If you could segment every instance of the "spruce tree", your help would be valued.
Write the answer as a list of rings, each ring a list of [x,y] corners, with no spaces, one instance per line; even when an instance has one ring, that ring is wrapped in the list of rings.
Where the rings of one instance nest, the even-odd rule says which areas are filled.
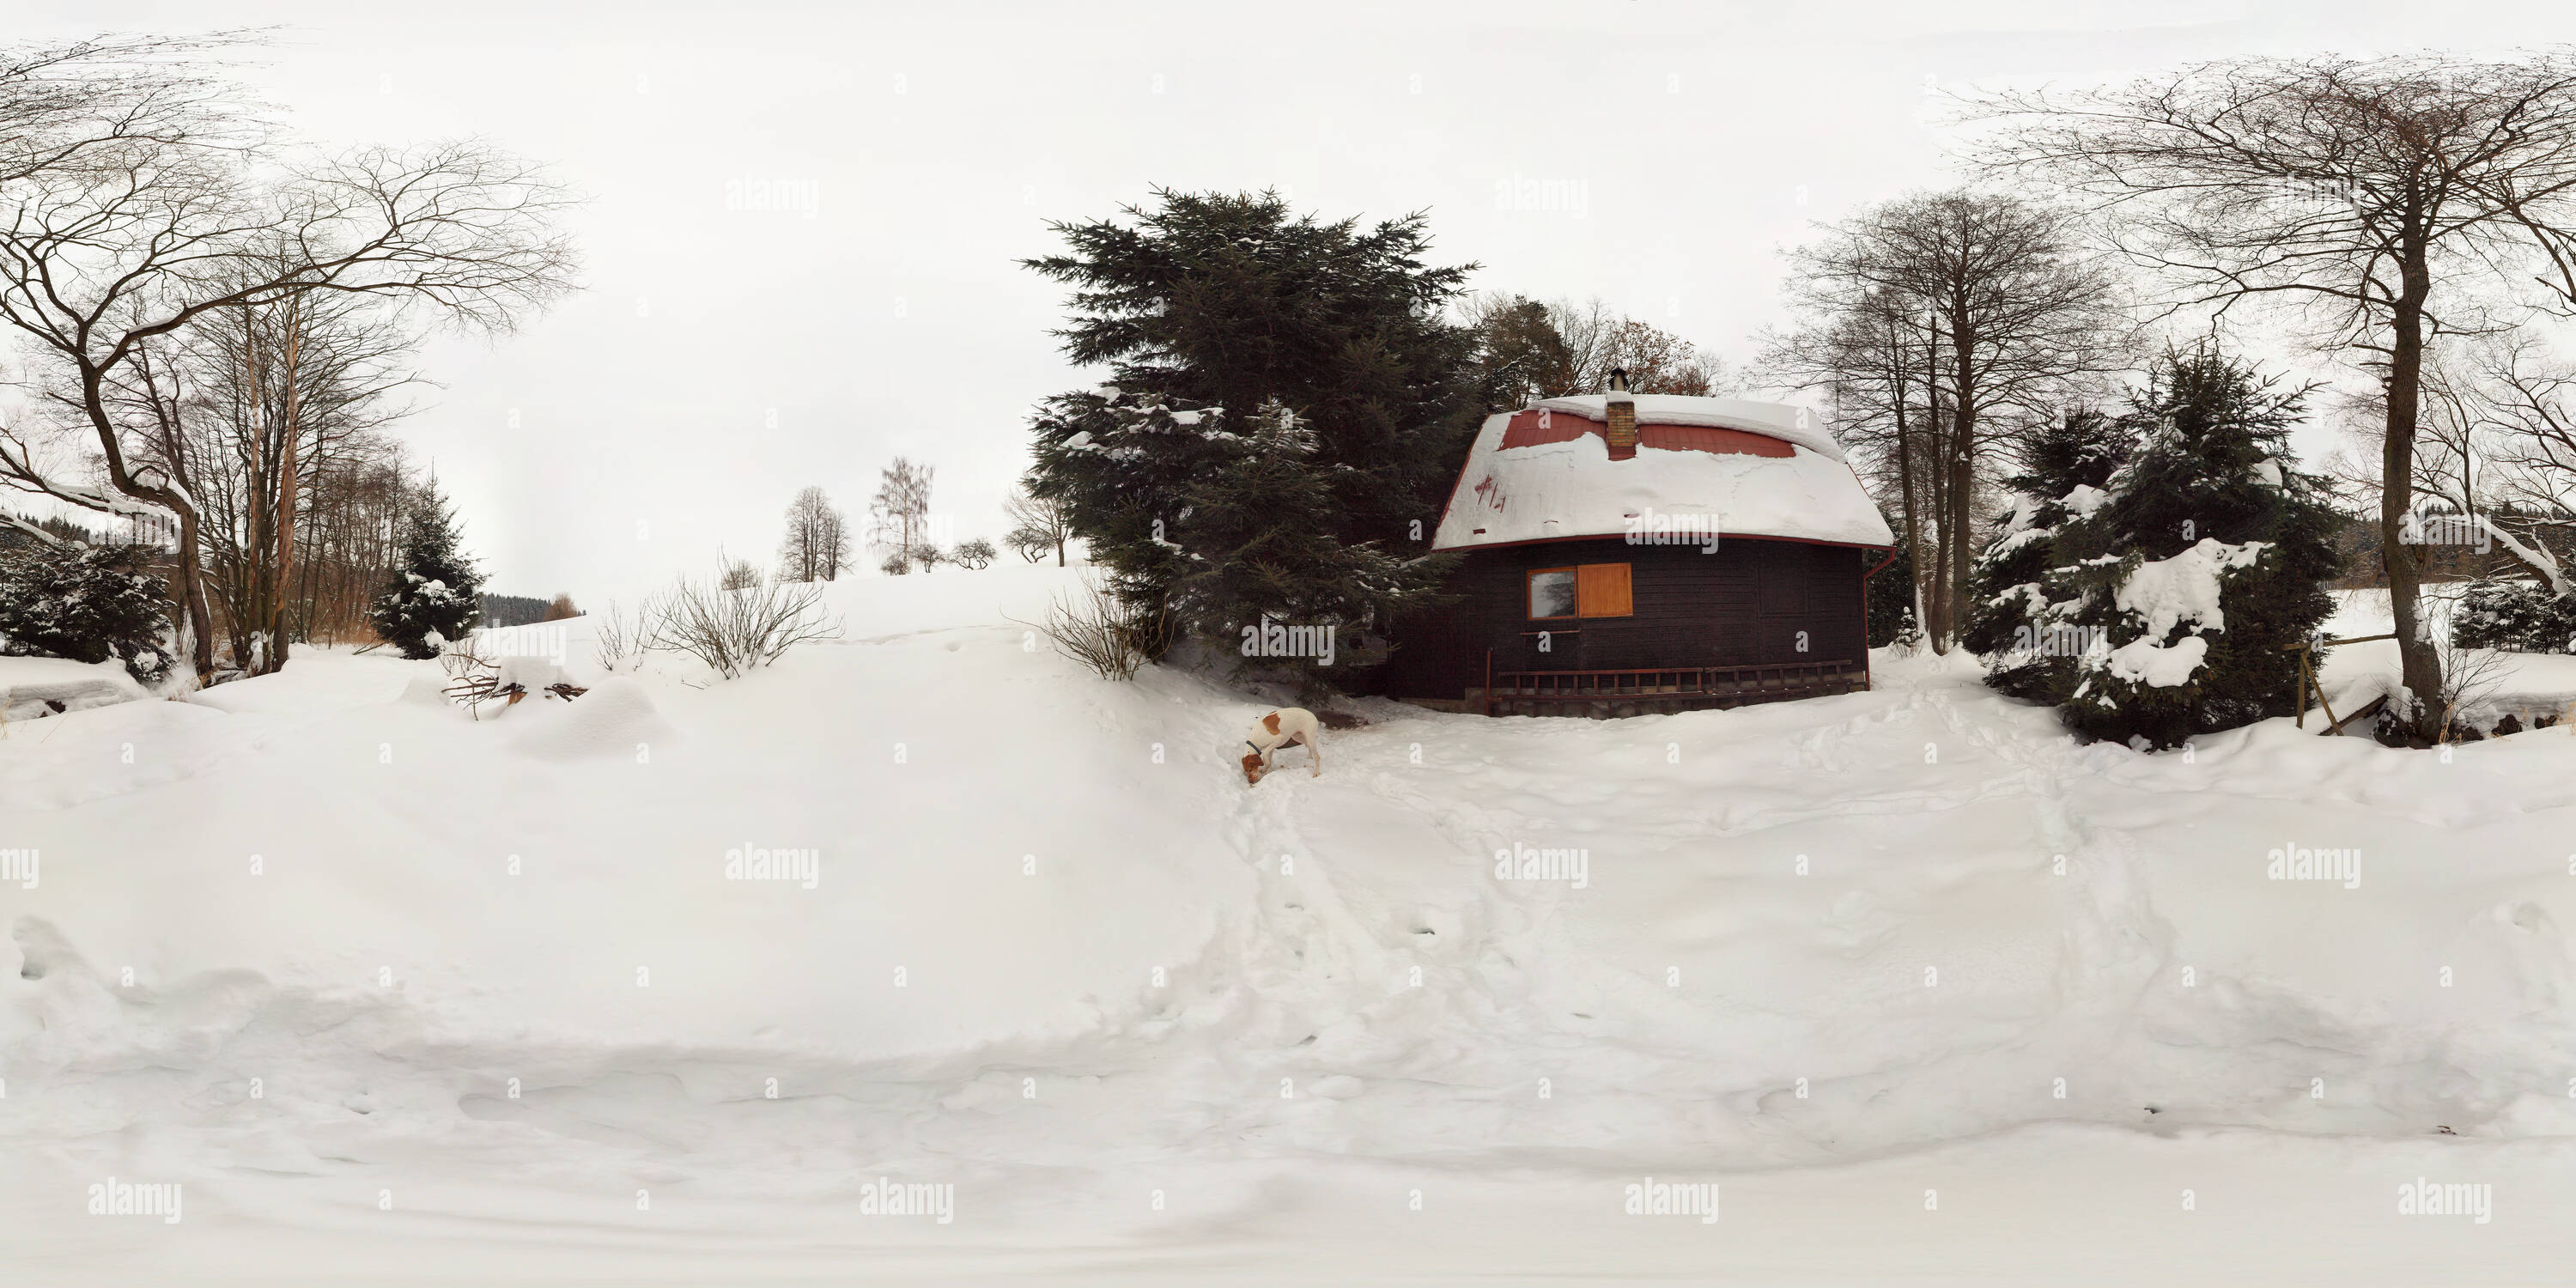
[[[2206,347],[2162,356],[2120,426],[2140,442],[2131,460],[2112,475],[2099,505],[2058,529],[2033,626],[2045,641],[2077,637],[2085,648],[2044,650],[2042,691],[2056,700],[2068,724],[2087,737],[2120,740],[2140,749],[2177,747],[2193,736],[2293,712],[2297,699],[2297,656],[2283,646],[2312,638],[2333,605],[2323,586],[2339,569],[2332,538],[2337,522],[2320,480],[2295,470],[2285,436],[2303,415],[2305,390],[2280,392],[2255,367]]]
[[[479,611],[480,574],[459,549],[459,535],[451,507],[432,478],[414,500],[398,565],[369,617],[379,637],[397,646],[406,658],[423,659],[438,657],[443,643],[463,638],[473,627]]]
[[[1988,686],[2019,698],[2045,698],[2050,674],[2045,662],[2052,642],[2036,625],[2052,601],[2049,570],[2055,566],[2056,535],[2071,521],[2089,514],[2105,497],[2104,488],[2129,452],[2128,429],[2096,411],[2077,407],[2034,432],[2020,455],[2023,472],[2004,481],[2018,495],[2011,510],[1997,518],[1992,539],[1973,565],[1963,646],[1986,658]]]
[[[1269,401],[1236,425],[1220,408],[1173,406],[1163,399],[1111,389],[1066,397],[1058,405],[1076,407],[1082,423],[1094,426],[1057,442],[1041,442],[1039,462],[1081,460],[1061,465],[1068,505],[1103,516],[1103,530],[1091,539],[1098,558],[1128,603],[1158,605],[1208,644],[1239,659],[1236,669],[1288,671],[1312,683],[1342,687],[1350,667],[1376,655],[1366,641],[1367,629],[1395,612],[1436,601],[1435,576],[1453,561],[1386,550],[1384,542],[1348,540],[1320,519],[1329,514],[1337,469],[1323,459],[1317,436],[1291,408]],[[1336,644],[1330,661],[1315,651],[1283,656],[1260,645],[1264,626],[1333,626]],[[1169,496],[1168,517],[1119,503],[1122,497],[1148,492]],[[1098,557],[1104,546],[1121,552],[1118,558]]]
[[[1120,219],[1053,225],[1070,250],[1027,265],[1074,288],[1071,322],[1057,333],[1073,361],[1107,367],[1109,384],[1049,399],[1034,421],[1037,460],[1027,481],[1033,496],[1056,502],[1129,603],[1173,613],[1176,626],[1229,650],[1241,624],[1264,617],[1336,628],[1353,640],[1402,604],[1428,596],[1449,561],[1422,557],[1482,409],[1473,335],[1442,316],[1474,266],[1428,267],[1429,237],[1418,214],[1365,227],[1293,213],[1278,195],[1185,194],[1159,190],[1151,208],[1128,208]]]
[[[2576,653],[2576,597],[2559,598],[2537,581],[2489,578],[2470,583],[2450,617],[2455,648],[2494,649],[2547,654]]]

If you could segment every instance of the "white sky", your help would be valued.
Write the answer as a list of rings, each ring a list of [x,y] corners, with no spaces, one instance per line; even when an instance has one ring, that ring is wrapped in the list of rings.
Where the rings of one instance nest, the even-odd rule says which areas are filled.
[[[2089,82],[2194,59],[2261,53],[2495,50],[2576,40],[2576,4],[2365,0],[1796,4],[1614,0],[1381,5],[408,4],[8,0],[12,37],[281,24],[287,32],[256,79],[315,139],[398,144],[471,133],[552,165],[593,199],[577,220],[587,290],[498,344],[439,341],[423,357],[437,388],[400,432],[451,488],[493,592],[606,598],[709,563],[718,548],[769,563],[791,494],[818,483],[857,518],[885,463],[899,452],[937,467],[935,506],[960,536],[1000,537],[999,501],[1026,463],[1026,413],[1041,397],[1086,383],[1054,351],[1061,291],[1015,264],[1055,247],[1042,222],[1105,216],[1149,189],[1279,189],[1326,216],[1429,212],[1440,262],[1480,261],[1479,288],[1602,298],[1740,363],[1757,328],[1778,321],[1779,250],[1819,221],[1948,177],[1926,87],[2013,78]],[[763,183],[809,209],[738,209]],[[1543,197],[1534,210],[1503,197],[1521,179]]]

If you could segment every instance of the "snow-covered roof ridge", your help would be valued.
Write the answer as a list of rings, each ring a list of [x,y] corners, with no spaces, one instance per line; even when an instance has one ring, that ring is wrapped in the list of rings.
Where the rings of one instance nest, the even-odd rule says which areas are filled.
[[[1725,536],[1760,537],[1879,547],[1893,546],[1893,533],[1848,463],[1766,425],[1746,431],[1786,441],[1785,454],[1661,447],[1641,442],[1632,459],[1613,460],[1604,435],[1589,432],[1506,448],[1504,444],[1515,413],[1490,415],[1477,436],[1433,539],[1434,550],[1462,550],[1552,540],[1628,536],[1656,519],[1682,520]],[[1583,400],[1548,400],[1539,408],[1584,415],[1583,408],[1554,405]],[[1767,406],[1714,399],[1681,398],[1683,403]],[[1650,417],[1640,396],[1640,424],[1684,424]],[[1692,424],[1746,430],[1745,423],[1704,420]]]
[[[1724,428],[1761,434],[1804,447],[1837,462],[1847,461],[1843,448],[1813,412],[1798,405],[1725,398],[1677,395],[1632,394],[1637,423]],[[1531,404],[1532,408],[1577,414],[1593,420],[1606,420],[1606,395],[1592,394],[1545,399]]]

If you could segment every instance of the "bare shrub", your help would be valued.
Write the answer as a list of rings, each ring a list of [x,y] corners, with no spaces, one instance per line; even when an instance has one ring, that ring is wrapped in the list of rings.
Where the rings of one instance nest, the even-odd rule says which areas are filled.
[[[601,670],[614,675],[646,647],[644,624],[639,616],[622,609],[613,599],[604,614],[593,614],[595,630],[594,655]]]
[[[768,581],[735,588],[736,571],[728,569],[709,580],[681,577],[671,590],[647,604],[642,614],[643,647],[681,652],[697,658],[729,680],[772,662],[797,644],[839,637],[842,624],[822,609],[823,584]]]
[[[1129,681],[1143,666],[1161,654],[1171,641],[1173,622],[1167,610],[1127,605],[1097,576],[1086,576],[1078,590],[1057,596],[1044,622],[1031,625],[1050,640],[1058,654],[1085,665],[1103,679]]]
[[[473,718],[479,721],[480,705],[500,695],[498,663],[481,656],[479,643],[471,635],[463,639],[447,643],[437,658],[449,681],[443,688],[444,695],[453,703],[466,709]]]
[[[2512,656],[2504,650],[2461,644],[2450,622],[2460,608],[2458,589],[2426,591],[2421,604],[2421,624],[2434,649],[2442,682],[2435,696],[2437,717],[2435,743],[2448,743],[2481,736],[2493,725],[2497,714],[2489,702],[2513,669]],[[2402,720],[2416,716],[2412,709],[2398,713]],[[2401,705],[2392,698],[2391,708]]]

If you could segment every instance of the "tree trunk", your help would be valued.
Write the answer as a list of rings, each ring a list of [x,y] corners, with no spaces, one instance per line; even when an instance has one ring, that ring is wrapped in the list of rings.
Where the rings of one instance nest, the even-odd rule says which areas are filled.
[[[104,405],[102,388],[104,372],[83,360],[80,373],[83,409],[99,437],[110,484],[125,496],[158,506],[178,516],[179,532],[174,593],[186,618],[190,660],[200,686],[211,683],[214,672],[212,629],[203,576],[198,557],[198,515],[194,503],[174,488],[144,485],[129,472],[115,426]]]
[[[1957,536],[1951,547],[1952,565],[1950,569],[1952,639],[1964,632],[1969,607],[1966,603],[1973,565],[1972,528],[1974,504],[1974,436],[1977,431],[1975,411],[1979,394],[1971,359],[1976,350],[1977,334],[1967,324],[1954,322],[1952,351],[1954,397],[1949,459],[1943,463],[1950,476],[1950,512],[1946,520]]]
[[[1906,361],[1901,337],[1895,334],[1891,323],[1890,369],[1892,376],[1892,404],[1894,412],[1901,502],[1909,567],[1908,572],[1916,630],[1925,631],[1924,560],[1921,548],[1921,529],[1907,416],[1907,388],[1904,376]]]
[[[2423,237],[2409,236],[2401,249],[2401,289],[2392,314],[2392,338],[2387,387],[2381,519],[2381,550],[2388,578],[2394,627],[2401,656],[2402,680],[2414,700],[2409,724],[2417,737],[2430,741],[2440,736],[2442,680],[2439,655],[2419,610],[2422,547],[2403,542],[2404,520],[2411,506],[2414,446],[2420,405],[2425,303],[2431,287]]]
[[[1927,314],[1926,377],[1927,410],[1925,424],[1928,499],[1937,531],[1935,556],[1925,574],[1932,597],[1925,629],[1935,654],[1946,656],[1955,638],[1955,583],[1952,576],[1953,550],[1960,538],[1953,521],[1948,471],[1948,446],[1940,416],[1940,334],[1937,316]]]
[[[268,606],[266,672],[282,670],[289,653],[285,604],[293,565],[293,539],[297,493],[298,447],[298,353],[300,337],[300,300],[291,300],[283,369],[285,383],[283,423],[281,427],[278,494],[275,523],[277,537],[272,582],[274,589]]]
[[[203,575],[197,558],[199,522],[193,506],[171,505],[179,520],[174,595],[178,602],[178,614],[184,616],[190,662],[200,687],[210,684],[214,673],[212,624],[205,593]],[[120,482],[119,489],[133,496],[137,493]]]

